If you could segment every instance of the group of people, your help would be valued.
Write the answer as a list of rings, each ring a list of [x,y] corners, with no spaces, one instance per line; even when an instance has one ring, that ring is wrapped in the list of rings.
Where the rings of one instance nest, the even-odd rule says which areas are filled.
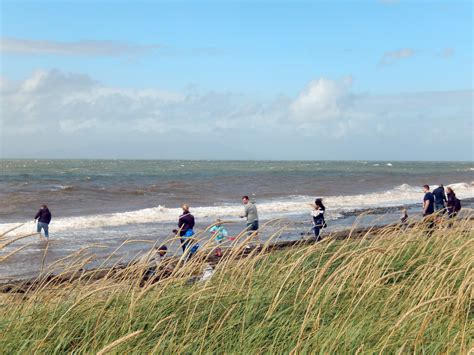
[[[423,186],[424,195],[423,202],[423,216],[428,217],[435,214],[442,215],[446,214],[450,218],[454,218],[461,209],[461,202],[456,196],[452,188],[448,187],[445,189],[441,183],[432,193],[428,185]],[[141,285],[154,280],[160,275],[170,274],[175,267],[173,259],[169,259],[167,263],[163,263],[167,256],[168,248],[165,244],[154,248],[137,262],[142,265],[146,265],[141,280]],[[173,233],[179,237],[182,250],[186,260],[192,257],[200,247],[198,240],[194,236],[195,219],[190,210],[189,205],[182,204],[182,213],[178,219],[178,229],[174,229]],[[240,217],[246,219],[246,231],[250,234],[258,235],[259,225],[258,211],[255,202],[250,200],[249,196],[243,196],[242,201],[244,208],[244,212]],[[312,229],[316,242],[321,240],[321,230],[326,227],[325,214],[326,209],[321,198],[317,198],[311,206]],[[214,250],[214,256],[218,257],[222,256],[221,244],[226,240],[233,240],[219,218],[209,230],[211,238],[216,242],[217,246]],[[37,223],[37,233],[44,232],[44,237],[49,238],[49,225],[52,215],[47,205],[42,205],[34,218]],[[209,263],[199,280],[203,281],[211,277],[214,271]],[[401,226],[408,227],[408,217],[407,208],[402,208]],[[430,227],[434,226],[433,220],[428,218]]]
[[[189,259],[199,248],[199,243],[193,238],[195,221],[194,216],[190,213],[188,204],[183,204],[182,209],[183,213],[179,216],[178,223],[178,228],[172,231],[180,237],[181,246],[183,253],[187,253]],[[244,212],[240,217],[246,219],[246,227],[245,229],[248,233],[258,235],[259,221],[257,207],[254,201],[250,200],[249,196],[243,196],[242,201],[244,208]],[[321,241],[321,230],[327,226],[324,213],[326,209],[321,198],[317,198],[312,206],[311,216],[312,218],[312,231],[317,241]],[[217,219],[216,223],[211,227],[209,231],[212,237],[218,246],[215,250],[215,256],[221,256],[222,252],[219,246],[225,239],[233,240],[234,238],[229,236],[228,232],[223,225],[221,220]]]
[[[431,230],[435,223],[432,217],[434,216],[441,217],[446,216],[451,219],[455,217],[461,209],[461,201],[457,198],[455,193],[451,187],[444,188],[443,184],[441,184],[431,192],[429,184],[423,186],[424,195],[422,205],[423,217],[425,217]],[[402,214],[400,219],[402,227],[408,227],[408,211],[406,207],[402,207]]]
[[[425,194],[423,200],[423,216],[426,217],[435,213],[442,214],[447,214],[450,218],[454,218],[461,209],[461,202],[456,196],[452,188],[447,186],[446,191],[444,187],[441,183],[438,187],[431,192],[429,185],[424,185],[423,190]],[[191,213],[187,204],[182,204],[182,213],[179,217],[178,222],[178,228],[172,231],[180,237],[181,246],[183,253],[187,252],[189,256],[195,253],[199,247],[198,242],[192,237],[194,234],[195,218]],[[247,195],[242,197],[242,202],[244,206],[244,212],[240,217],[246,219],[246,230],[250,233],[258,234],[259,224],[259,218],[256,204]],[[317,241],[321,240],[321,230],[327,226],[325,220],[325,213],[326,209],[321,198],[317,198],[313,204],[311,213],[312,221],[312,231]],[[34,218],[37,223],[37,232],[41,233],[43,230],[45,238],[49,238],[49,225],[52,215],[46,204],[42,205],[40,209],[36,214]],[[219,218],[210,230],[211,236],[219,245],[227,238],[231,239]],[[408,220],[408,216],[407,209],[403,207],[401,220],[402,224],[406,224]],[[217,248],[217,254],[220,254],[220,248]]]
[[[442,183],[440,185],[431,192],[429,185],[424,185],[423,190],[425,194],[423,200],[423,216],[425,217],[431,215],[435,213],[443,214],[447,213],[450,218],[454,218],[461,209],[461,202],[456,196],[452,188],[447,186],[446,191]]]
[[[187,253],[188,258],[192,256],[198,249],[200,247],[198,242],[192,237],[195,233],[193,229],[195,224],[195,219],[189,210],[189,205],[183,203],[182,208],[182,213],[178,219],[178,229],[173,230],[173,232],[180,237],[181,246],[183,253]],[[250,200],[249,196],[242,196],[242,202],[244,205],[244,213],[239,217],[246,218],[246,230],[250,233],[258,234],[259,224],[258,212],[254,201]],[[209,230],[211,235],[218,244],[221,244],[226,238],[233,239],[233,238],[229,236],[220,219],[218,219],[214,225]],[[222,252],[219,246],[216,250],[216,255],[220,256]]]

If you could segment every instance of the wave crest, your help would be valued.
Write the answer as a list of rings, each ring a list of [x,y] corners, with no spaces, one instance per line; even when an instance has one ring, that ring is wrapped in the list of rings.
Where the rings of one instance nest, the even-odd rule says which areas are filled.
[[[52,229],[59,231],[99,228],[144,223],[175,223],[182,210],[178,208],[169,208],[165,206],[159,205],[155,207],[126,212],[60,218],[52,220]],[[406,184],[402,184],[390,190],[365,194],[325,197],[324,202],[328,209],[328,215],[330,219],[338,218],[342,212],[362,210],[369,208],[375,208],[394,207],[421,202],[423,195],[422,189]],[[257,202],[260,217],[264,219],[289,216],[305,213],[310,210],[310,205],[315,199],[311,196],[290,196],[283,199]],[[209,206],[197,206],[191,209],[198,223],[207,223],[217,218],[232,219],[237,220],[243,209],[241,203],[231,205]],[[474,198],[473,183],[460,182],[449,185],[460,199]],[[14,232],[18,234],[31,232],[31,224],[27,224]],[[0,233],[14,227],[15,223],[0,224]]]

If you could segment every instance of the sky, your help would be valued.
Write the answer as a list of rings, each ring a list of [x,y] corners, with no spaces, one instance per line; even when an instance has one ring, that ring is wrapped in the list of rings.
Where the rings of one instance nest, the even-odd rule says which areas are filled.
[[[41,1],[1,1],[0,61],[0,158],[207,159],[340,160],[473,160],[473,3],[469,1],[444,0],[276,1]]]

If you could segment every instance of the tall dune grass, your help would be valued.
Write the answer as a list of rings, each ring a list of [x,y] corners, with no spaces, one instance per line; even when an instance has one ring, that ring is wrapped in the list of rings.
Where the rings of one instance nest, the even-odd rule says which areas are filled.
[[[271,252],[272,238],[259,248],[245,248],[256,241],[256,235],[241,234],[233,246],[215,266],[215,274],[207,281],[199,281],[202,270],[209,264],[205,257],[214,253],[212,242],[201,241],[202,246],[198,254],[188,261],[183,256],[167,277],[139,286],[146,265],[133,263],[119,269],[80,271],[94,256],[85,248],[51,265],[24,294],[12,293],[0,295],[0,352],[17,353],[59,353],[63,352],[94,353],[278,353],[339,352],[362,353],[384,352],[393,353],[468,353],[474,346],[473,268],[474,242],[471,221],[467,218],[456,222],[452,228],[443,222],[429,237],[424,223],[419,223],[406,230],[390,227],[355,238],[340,240],[327,236],[322,242],[306,244]],[[44,276],[51,271],[58,272],[54,278]]]

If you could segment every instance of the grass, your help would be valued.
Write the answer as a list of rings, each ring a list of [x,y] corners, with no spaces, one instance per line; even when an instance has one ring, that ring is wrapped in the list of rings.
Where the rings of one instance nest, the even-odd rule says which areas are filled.
[[[83,277],[66,284],[44,283],[41,287],[23,294],[4,294],[0,300],[0,352],[11,353],[61,353],[65,352],[86,353],[98,352],[107,353],[295,353],[321,352],[368,353],[378,352],[399,353],[468,353],[474,345],[473,268],[474,240],[470,220],[459,220],[452,229],[443,223],[429,238],[422,223],[405,231],[389,228],[354,239],[337,240],[330,237],[319,243],[270,252],[266,248],[255,250],[245,258],[239,257],[248,241],[242,241],[216,265],[215,273],[209,281],[191,283],[190,279],[205,267],[206,262],[198,257],[179,264],[170,277],[139,287],[140,266],[133,265],[116,274],[94,281]]]

